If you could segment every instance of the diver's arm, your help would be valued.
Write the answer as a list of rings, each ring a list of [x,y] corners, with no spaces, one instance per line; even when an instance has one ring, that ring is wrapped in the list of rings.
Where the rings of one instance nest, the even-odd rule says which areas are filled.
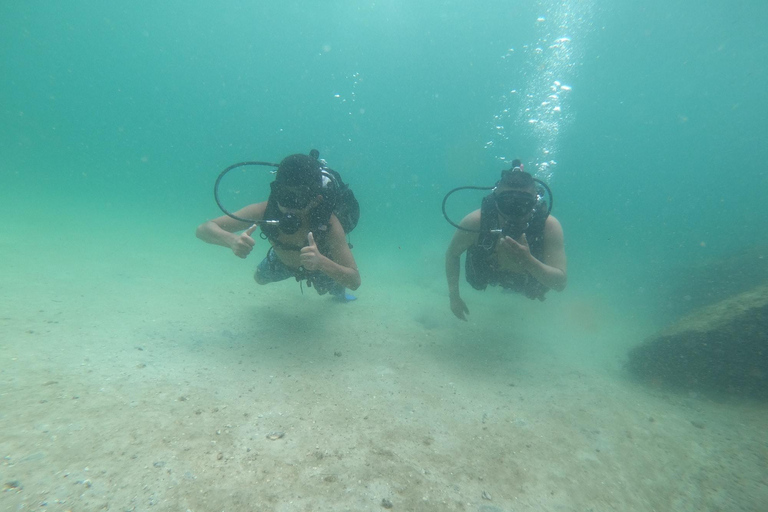
[[[454,234],[446,253],[445,262],[446,277],[448,282],[449,295],[454,296],[459,296],[460,260],[462,254],[470,247],[474,244],[477,238],[480,225],[480,210],[477,210],[464,217],[459,225],[463,228],[472,230],[474,231],[468,231],[457,229]]]
[[[445,269],[449,295],[451,298],[460,297],[460,289],[459,284],[461,269],[461,255],[466,249],[461,250],[459,244],[454,245],[453,241],[446,252],[445,261]],[[456,239],[456,235],[454,235],[454,240]]]
[[[446,252],[445,261],[445,269],[450,301],[451,303],[451,309],[456,316],[462,320],[466,320],[464,315],[469,312],[467,307],[461,298],[460,293],[459,282],[460,278],[461,256],[465,251],[475,243],[478,235],[476,232],[457,229]],[[480,210],[476,210],[468,215],[461,222],[459,226],[479,232],[480,222]]]
[[[547,287],[559,291],[563,291],[567,283],[567,261],[564,249],[564,237],[562,228],[558,220],[554,217],[550,215],[547,219],[544,230],[544,247],[543,262],[532,257],[527,266],[528,272],[542,284]]]
[[[346,236],[340,223],[336,217],[332,215],[329,223],[330,231],[329,235],[331,258],[318,253],[318,266],[317,270],[319,270],[333,279],[339,284],[352,290],[356,290],[361,284],[361,278],[353,255],[346,240]]]
[[[235,232],[248,229],[254,223],[242,222],[225,215],[205,222],[196,228],[196,237],[208,243],[230,248],[237,255],[244,258],[253,246],[253,241],[249,233],[237,235]],[[266,206],[266,202],[250,205],[234,213],[239,217],[256,221],[262,220]]]
[[[446,252],[445,265],[446,278],[448,283],[449,296],[460,296],[459,284],[460,274],[460,255],[454,255],[450,250]]]

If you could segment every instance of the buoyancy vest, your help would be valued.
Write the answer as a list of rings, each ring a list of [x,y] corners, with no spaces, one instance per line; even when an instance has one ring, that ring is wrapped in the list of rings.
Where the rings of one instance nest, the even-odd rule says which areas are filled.
[[[483,199],[481,206],[481,220],[480,231],[477,242],[467,250],[465,265],[466,279],[473,288],[483,291],[489,285],[498,285],[510,290],[524,294],[527,298],[543,300],[546,293],[549,289],[538,281],[529,272],[517,273],[506,272],[498,268],[494,253],[500,234],[492,232],[499,229],[499,217],[494,197],[491,193]],[[531,253],[538,260],[542,261],[544,250],[544,226],[549,215],[546,203],[542,201],[536,206],[534,214],[527,226],[519,233],[504,233],[517,239],[525,233]]]

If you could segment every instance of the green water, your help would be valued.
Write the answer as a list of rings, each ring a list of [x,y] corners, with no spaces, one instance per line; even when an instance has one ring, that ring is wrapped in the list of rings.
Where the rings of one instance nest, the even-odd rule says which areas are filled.
[[[563,102],[551,180],[557,201],[555,213],[565,225],[572,283],[590,287],[600,281],[622,281],[704,256],[765,241],[765,232],[754,224],[765,212],[761,195],[766,188],[765,101],[763,91],[768,72],[762,62],[767,47],[759,25],[768,8],[757,2],[717,3],[579,3],[569,18],[568,3],[489,2],[478,7],[463,2],[328,2],[316,8],[292,1],[283,6],[260,6],[245,2],[162,4],[143,2],[118,7],[86,2],[5,3],[0,21],[2,121],[0,127],[3,204],[28,214],[32,204],[52,204],[59,210],[94,213],[128,226],[137,212],[153,212],[161,224],[190,227],[218,213],[210,197],[215,173],[232,162],[251,159],[277,161],[287,154],[316,148],[354,187],[365,212],[355,239],[360,255],[446,244],[451,232],[438,211],[443,193],[462,184],[492,185],[502,167],[497,158],[520,158],[532,168],[545,144],[520,114],[526,89],[540,95],[537,84],[547,72],[573,88]],[[558,61],[547,47],[555,36],[570,38],[571,58]],[[494,117],[506,108],[512,113],[494,147],[485,147],[496,135]],[[466,198],[467,210],[479,198]]]
[[[644,324],[649,332],[673,319],[669,305],[683,312],[681,293],[668,286],[671,275],[685,283],[687,267],[768,243],[765,194],[768,189],[767,65],[768,42],[764,34],[768,3],[755,1],[613,2],[434,1],[220,2],[48,2],[40,0],[0,4],[0,201],[0,250],[15,266],[56,257],[58,243],[84,247],[78,264],[107,266],[113,250],[134,251],[154,262],[182,261],[186,270],[170,275],[194,287],[195,271],[208,280],[249,279],[257,256],[241,267],[223,248],[217,254],[193,238],[196,225],[220,214],[212,198],[213,179],[226,165],[245,160],[278,161],[288,154],[317,149],[354,189],[364,213],[352,239],[363,282],[361,296],[377,294],[371,283],[414,283],[439,290],[443,283],[443,255],[453,231],[440,215],[443,194],[460,185],[493,185],[506,161],[516,157],[552,185],[555,211],[565,230],[570,286],[556,301],[588,296],[613,306],[617,317]],[[455,220],[479,205],[481,195],[465,194],[449,205]],[[540,119],[541,100],[554,92],[560,109]],[[266,198],[268,177],[254,175],[255,197]],[[462,284],[474,303],[505,299],[496,290],[481,298]],[[448,309],[447,298],[435,308]]]

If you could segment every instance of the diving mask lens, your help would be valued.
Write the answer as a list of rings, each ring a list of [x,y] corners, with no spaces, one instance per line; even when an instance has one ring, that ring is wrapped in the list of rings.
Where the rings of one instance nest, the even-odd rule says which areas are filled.
[[[282,186],[273,186],[273,192],[279,205],[285,208],[298,210],[302,210],[307,207],[311,200],[311,197],[308,191],[289,188]]]
[[[511,217],[521,217],[530,213],[536,205],[536,199],[528,193],[515,191],[502,192],[496,196],[496,204],[500,212]]]

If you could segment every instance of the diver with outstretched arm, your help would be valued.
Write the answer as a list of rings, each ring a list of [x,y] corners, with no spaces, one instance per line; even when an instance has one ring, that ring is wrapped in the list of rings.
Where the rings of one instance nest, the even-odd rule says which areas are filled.
[[[337,212],[343,216],[350,232],[356,224],[359,213],[359,207],[354,197],[335,172],[327,168],[314,151],[309,155],[296,154],[285,158],[277,167],[275,180],[271,185],[271,192],[267,201],[249,205],[234,213],[230,213],[198,225],[196,236],[207,243],[228,247],[237,257],[246,258],[256,244],[252,234],[258,226],[262,232],[261,236],[269,241],[271,246],[254,274],[257,284],[266,284],[294,277],[297,281],[305,282],[320,294],[328,293],[343,300],[354,300],[353,296],[346,293],[345,287],[355,291],[361,284],[359,272],[346,237],[346,230],[337,216]],[[276,165],[259,162],[255,165]]]

